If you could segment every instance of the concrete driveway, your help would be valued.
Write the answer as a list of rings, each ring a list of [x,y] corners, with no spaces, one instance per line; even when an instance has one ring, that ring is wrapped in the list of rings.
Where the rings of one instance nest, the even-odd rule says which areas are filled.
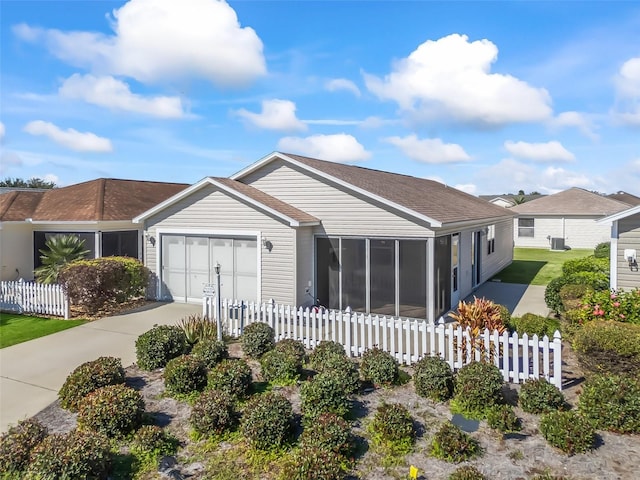
[[[472,294],[466,300],[473,300],[474,295],[479,298],[484,297],[507,307],[513,316],[521,316],[526,313],[533,313],[538,315],[547,316],[550,312],[544,300],[545,286],[506,283],[498,282],[485,282]]]
[[[82,363],[104,356],[120,357],[125,368],[135,362],[135,341],[137,337],[157,324],[174,324],[183,317],[200,312],[202,307],[198,305],[171,303],[155,303],[130,313],[104,318],[76,327],[23,343],[0,349],[0,428],[3,433],[12,425],[23,419],[34,415],[57,399],[57,393],[69,373]]]

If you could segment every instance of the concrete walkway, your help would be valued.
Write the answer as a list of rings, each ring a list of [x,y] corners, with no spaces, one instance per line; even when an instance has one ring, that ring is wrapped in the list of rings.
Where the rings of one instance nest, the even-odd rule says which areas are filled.
[[[201,305],[170,303],[154,303],[137,311],[117,316],[103,318],[89,323],[30,341],[0,349],[0,431],[4,432],[20,420],[34,415],[57,399],[57,394],[69,373],[82,363],[104,356],[120,357],[125,368],[135,362],[135,341],[139,335],[150,329],[156,324],[174,324],[182,318],[188,315],[201,312]]]
[[[526,313],[533,313],[538,315],[547,316],[550,312],[544,300],[545,286],[504,283],[498,282],[486,282],[480,286],[477,290],[466,299],[467,301],[472,300],[474,296],[480,298],[484,297],[507,307],[513,316],[521,316]]]

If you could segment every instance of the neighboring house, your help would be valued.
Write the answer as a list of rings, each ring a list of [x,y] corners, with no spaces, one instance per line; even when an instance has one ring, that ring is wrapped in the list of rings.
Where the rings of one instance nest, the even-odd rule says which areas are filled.
[[[181,184],[110,179],[98,179],[66,187],[45,190],[17,189],[0,194],[0,244],[1,280],[33,279],[33,270],[40,265],[40,249],[44,248],[46,240],[53,235],[72,233],[84,240],[90,257],[124,255],[142,259],[142,227],[132,222],[132,218],[187,187]]]
[[[495,205],[506,208],[510,208],[521,203],[523,203],[545,196],[540,194],[520,195],[506,194],[501,195],[481,195],[478,197]]]
[[[609,198],[620,201],[627,204],[632,205],[630,206],[640,205],[640,198],[632,194],[623,191],[619,191],[615,193],[606,196]]]
[[[610,273],[610,286],[614,289],[627,289],[640,288],[640,273],[639,269],[640,261],[640,205],[636,205],[628,209],[606,217],[599,220],[598,223],[607,226],[611,226],[611,250]]]
[[[512,261],[513,217],[511,212],[435,181],[275,152],[228,178],[206,178],[137,217],[134,221],[143,222],[146,234],[145,263],[158,277],[157,298],[185,302],[201,300],[204,285],[216,282],[215,265],[220,264],[221,297],[250,301],[272,300],[295,306],[309,306],[316,300],[325,307],[408,317],[435,319]]]
[[[514,246],[519,247],[526,247],[549,248],[561,250],[565,248],[594,248],[598,243],[608,241],[610,236],[608,225],[596,223],[598,219],[629,208],[628,204],[576,187],[558,193],[542,197],[510,208],[518,216],[514,220]]]

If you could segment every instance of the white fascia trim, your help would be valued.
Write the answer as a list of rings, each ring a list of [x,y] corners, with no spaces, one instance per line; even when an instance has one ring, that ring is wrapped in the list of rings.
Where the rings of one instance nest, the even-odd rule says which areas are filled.
[[[610,256],[610,288],[617,289],[618,281],[617,273],[618,271],[617,259],[618,253],[618,220],[612,222],[611,229]]]
[[[635,214],[640,213],[640,205],[638,205],[628,209],[608,216],[600,219],[595,222],[597,223],[610,223],[627,217]]]
[[[305,170],[315,174],[322,178],[326,178],[337,184],[371,199],[393,208],[425,222],[429,223],[431,227],[441,227],[442,223],[430,217],[420,214],[413,210],[390,201],[361,188],[320,171],[301,163],[286,155],[278,152],[274,152],[235,174],[229,178],[236,180],[245,176],[277,158],[284,160]]]
[[[30,224],[37,225],[96,225],[102,222],[97,221],[42,221],[26,220],[25,222]]]

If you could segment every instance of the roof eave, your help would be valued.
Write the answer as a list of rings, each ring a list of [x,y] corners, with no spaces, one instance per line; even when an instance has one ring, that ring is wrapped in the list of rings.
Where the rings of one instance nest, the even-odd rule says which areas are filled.
[[[625,210],[610,215],[596,221],[596,223],[611,223],[618,220],[625,218],[632,215],[640,213],[640,205],[638,205]]]

